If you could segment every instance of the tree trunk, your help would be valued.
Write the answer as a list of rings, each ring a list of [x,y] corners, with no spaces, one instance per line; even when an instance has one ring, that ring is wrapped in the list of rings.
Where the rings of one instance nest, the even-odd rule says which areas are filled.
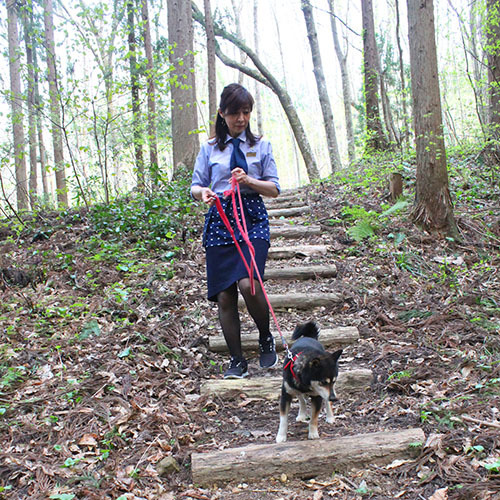
[[[446,154],[442,126],[442,114],[438,76],[435,36],[433,0],[407,0],[412,91],[415,128],[417,165],[416,178],[416,192],[413,216],[415,223],[431,233],[440,236],[459,237],[454,218],[448,183]]]
[[[252,61],[256,67],[257,71],[242,65],[232,60],[224,55],[216,43],[216,53],[219,58],[226,65],[237,69],[241,71],[272,89],[277,96],[286,114],[303,157],[310,180],[319,179],[319,172],[303,127],[289,95],[281,86],[253,51],[233,35],[228,33],[220,27],[214,26],[215,34],[231,42],[246,53]],[[192,6],[194,19],[205,27],[205,21],[202,14],[193,1]]]
[[[42,106],[39,91],[39,73],[37,53],[37,44],[36,37],[32,36],[33,48],[33,58],[34,80],[34,95],[35,115],[36,127],[38,142],[41,178],[42,182],[42,188],[44,200],[46,203],[49,199],[50,191],[47,179],[48,177],[48,173],[46,168],[47,162],[46,148],[44,144],[43,135]]]
[[[148,139],[150,162],[149,170],[153,186],[157,187],[159,183],[159,176],[160,178],[157,144],[156,111],[156,98],[154,65],[148,9],[148,0],[142,0],[142,15],[144,35],[144,43],[146,58],[147,99],[148,115]]]
[[[347,50],[345,56],[342,50],[339,41],[334,8],[334,0],[328,0],[329,4],[331,28],[335,51],[341,69],[342,87],[347,139],[347,145],[349,162],[352,163],[355,157],[355,142],[354,138],[352,114],[351,111],[352,99],[350,87],[350,80],[347,65]]]
[[[29,185],[29,197],[31,208],[35,206],[37,194],[37,149],[36,126],[34,85],[35,81],[33,55],[34,46],[33,45],[33,34],[32,15],[25,10],[22,15],[23,20],[27,70],[27,98],[28,120],[28,131],[29,153],[30,164]]]
[[[242,5],[241,0],[237,3],[236,0],[231,0],[232,8],[233,6],[234,21],[236,32],[236,37],[241,40],[243,39],[242,35],[240,18],[241,16]],[[240,64],[245,64],[247,56],[241,49],[239,49],[240,59]],[[243,86],[244,79],[244,75],[241,71],[238,74],[238,83]]]
[[[381,99],[384,119],[389,139],[389,142],[393,144],[396,143],[399,145],[400,141],[395,127],[391,109],[388,95],[386,89],[384,77],[384,73],[379,70],[380,79],[380,83]]]
[[[482,35],[482,31],[484,24],[484,11],[478,8],[478,4],[474,3],[470,5],[470,29],[471,33],[469,50],[472,54],[472,62],[474,82],[476,105],[479,120],[484,134],[485,133],[484,126],[488,122],[487,115],[488,108],[487,105],[487,86],[485,82],[484,60],[481,56],[482,49],[479,48]]]
[[[145,188],[144,167],[144,161],[142,144],[141,121],[141,115],[139,89],[138,72],[136,50],[134,7],[133,0],[127,0],[127,25],[128,29],[129,61],[131,89],[132,115],[133,138],[135,158],[135,166],[137,174],[137,187],[140,192],[144,192]]]
[[[173,160],[174,177],[179,173],[182,164],[191,172],[199,149],[199,135],[191,132],[197,130],[198,126],[193,50],[193,30],[190,0],[167,0],[169,41],[173,46],[169,54],[170,62],[174,69],[171,75],[177,79],[171,86],[172,116]]]
[[[500,39],[500,0],[487,0],[487,4],[486,41],[486,50],[488,58],[489,122],[488,132],[489,138],[495,142],[494,147],[496,151],[500,150],[498,143],[500,136],[500,49],[498,46]]]
[[[302,0],[301,5],[306,25],[309,43],[313,62],[315,79],[321,108],[323,117],[330,163],[332,173],[341,168],[341,164],[336,135],[332,110],[325,80],[320,51],[311,5],[309,0]]]
[[[8,43],[11,99],[13,137],[15,170],[16,188],[17,206],[18,210],[24,210],[28,209],[28,192],[25,153],[24,146],[25,140],[24,136],[22,103],[23,99],[21,91],[20,66],[19,54],[20,54],[18,31],[18,25],[17,6],[15,0],[8,0],[7,5]]]
[[[406,85],[404,73],[403,55],[400,36],[400,21],[399,4],[399,0],[395,0],[396,16],[396,37],[398,49],[399,59],[399,67],[401,86],[401,96],[403,112],[403,117],[402,115],[403,122],[402,141],[407,144],[408,144],[409,137],[410,133],[408,116],[407,107]]]
[[[60,96],[58,88],[57,73],[53,21],[53,4],[52,0],[44,0],[44,9],[45,39],[47,55],[48,74],[52,128],[54,163],[58,204],[63,207],[68,205],[68,196],[66,182],[65,166],[63,148],[63,142],[61,124],[61,119]]]
[[[387,142],[383,132],[379,109],[379,75],[378,70],[379,62],[375,36],[373,9],[372,0],[361,0],[362,10],[363,40],[364,78],[364,83],[366,114],[366,149],[381,151],[387,147]]]
[[[277,35],[277,40],[280,56],[282,72],[282,76],[283,86],[286,91],[288,91],[288,85],[286,75],[286,71],[283,52],[280,30],[280,22],[277,17],[275,9],[273,7],[273,16],[275,24]],[[290,132],[291,131],[293,151],[293,155],[295,166],[296,182],[297,186],[301,186],[300,158],[297,149],[297,142],[295,138],[294,133],[289,123]]]
[[[209,134],[212,138],[215,134],[215,122],[217,111],[216,73],[215,37],[210,0],[204,0],[204,7],[206,23],[207,53],[207,62],[208,92],[209,114],[209,123],[210,129]]]
[[[257,132],[262,136],[264,132],[262,112],[262,108],[261,89],[259,83],[255,80],[255,88],[254,92],[255,102],[256,115],[257,119]],[[253,10],[254,18],[254,42],[255,52],[258,57],[260,57],[260,50],[259,37],[260,39],[258,16],[258,0],[254,0]]]

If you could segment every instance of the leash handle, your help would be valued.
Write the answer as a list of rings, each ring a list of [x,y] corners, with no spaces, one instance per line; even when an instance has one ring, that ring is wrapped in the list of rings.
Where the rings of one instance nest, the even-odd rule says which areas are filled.
[[[231,190],[224,192],[224,195],[231,195],[232,199],[233,212],[236,223],[241,234],[249,249],[250,255],[251,265],[248,264],[237,240],[233,229],[226,215],[223,210],[219,197],[216,195],[215,203],[219,214],[224,224],[229,231],[247,270],[249,274],[252,296],[255,292],[254,277],[252,272],[254,269],[273,319],[281,338],[284,349],[289,359],[293,358],[292,354],[281,330],[263,283],[255,258],[255,250],[249,238],[244,214],[240,188],[234,177],[232,177],[231,186]],[[243,221],[244,229],[238,217],[235,192],[237,190],[241,216]]]

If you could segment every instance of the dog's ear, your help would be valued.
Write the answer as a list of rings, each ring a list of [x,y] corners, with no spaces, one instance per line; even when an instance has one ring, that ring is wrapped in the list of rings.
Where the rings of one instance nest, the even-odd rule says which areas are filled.
[[[316,357],[317,358],[312,359],[311,363],[311,367],[313,368],[317,368],[320,367],[321,363],[320,359]]]
[[[337,363],[339,358],[341,355],[343,351],[344,350],[338,350],[336,351],[330,355],[333,362],[336,363]]]

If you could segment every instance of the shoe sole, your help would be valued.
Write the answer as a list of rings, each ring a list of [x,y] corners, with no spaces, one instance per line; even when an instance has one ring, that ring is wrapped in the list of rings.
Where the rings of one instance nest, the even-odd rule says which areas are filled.
[[[278,364],[279,358],[278,360],[278,356],[276,356],[276,358],[275,362],[271,365],[267,366],[263,366],[263,365],[259,363],[261,368],[266,369],[270,369],[274,367]]]
[[[249,374],[250,373],[246,372],[240,376],[236,375],[232,375],[224,376],[224,379],[242,379],[248,376]]]

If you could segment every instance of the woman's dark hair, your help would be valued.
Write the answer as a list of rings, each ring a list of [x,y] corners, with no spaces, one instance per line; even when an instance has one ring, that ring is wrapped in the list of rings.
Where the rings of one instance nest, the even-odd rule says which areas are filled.
[[[219,109],[223,112],[231,114],[236,113],[243,108],[248,108],[252,111],[254,103],[252,95],[242,86],[236,83],[225,86],[221,94]],[[215,127],[215,136],[214,140],[222,152],[226,146],[225,142],[226,136],[229,132],[225,121],[217,112]],[[246,129],[246,137],[249,143],[251,147],[260,139],[254,135],[250,129],[249,123]]]

